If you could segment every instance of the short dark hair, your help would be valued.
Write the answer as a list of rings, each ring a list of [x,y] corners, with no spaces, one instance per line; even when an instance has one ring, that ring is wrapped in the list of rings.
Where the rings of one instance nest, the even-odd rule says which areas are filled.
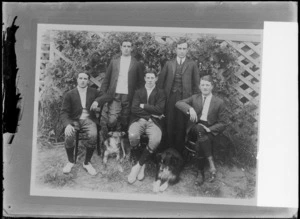
[[[91,77],[90,73],[86,72],[78,72],[80,73],[76,73],[76,79],[78,79],[79,75],[79,74],[83,73],[87,75],[89,80]]]
[[[201,81],[202,80],[210,82],[214,87],[214,83],[213,78],[211,75],[205,75],[201,77],[200,80]]]
[[[189,44],[186,38],[181,38],[179,39],[178,39],[176,43],[176,47],[181,44],[186,43],[188,48],[189,46]]]
[[[156,78],[158,75],[157,71],[153,68],[146,68],[144,75],[146,76],[147,73],[153,73],[155,76]]]
[[[132,47],[133,45],[133,41],[132,40],[128,38],[125,38],[120,41],[120,46],[122,46],[124,42],[130,42]]]

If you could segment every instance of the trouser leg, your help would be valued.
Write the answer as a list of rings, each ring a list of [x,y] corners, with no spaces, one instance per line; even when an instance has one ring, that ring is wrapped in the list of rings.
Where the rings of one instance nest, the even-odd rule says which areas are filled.
[[[137,121],[131,124],[128,131],[128,137],[130,144],[131,148],[130,155],[131,153],[130,158],[133,162],[134,163],[138,161],[140,150],[138,147],[140,143],[140,137],[143,133],[144,132],[145,120],[140,119],[140,120]]]
[[[145,132],[148,138],[149,138],[149,142],[147,146],[148,151],[150,151],[152,153],[157,149],[160,144],[162,136],[162,132],[160,128],[152,121],[148,121],[147,124],[146,129],[145,127]]]
[[[83,143],[86,148],[86,154],[84,163],[86,166],[90,162],[93,155],[94,150],[95,150],[97,142],[97,127],[95,123],[91,120],[88,117],[87,119],[81,120],[80,119],[81,130],[83,133],[83,134],[87,140],[83,141]]]

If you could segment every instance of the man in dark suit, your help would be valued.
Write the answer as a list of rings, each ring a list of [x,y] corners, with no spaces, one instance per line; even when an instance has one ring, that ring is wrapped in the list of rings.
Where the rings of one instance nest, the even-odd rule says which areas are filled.
[[[128,182],[131,183],[135,182],[137,177],[138,180],[142,180],[144,177],[145,164],[150,155],[157,149],[160,143],[162,135],[162,119],[164,111],[166,98],[163,90],[157,88],[155,84],[157,80],[157,72],[153,69],[148,69],[145,74],[145,86],[136,91],[133,100],[131,110],[130,126],[128,133],[130,144],[132,148],[132,152],[137,148],[140,142],[140,137],[144,132],[148,136],[149,140],[148,144],[140,156],[136,165],[132,167],[131,171],[128,177]]]
[[[216,174],[216,170],[213,159],[212,154],[212,145],[214,136],[218,135],[219,133],[223,132],[226,126],[226,110],[224,102],[219,98],[213,95],[212,94],[213,84],[213,80],[210,75],[206,75],[201,78],[200,82],[200,86],[201,93],[199,94],[193,95],[190,97],[177,102],[176,107],[184,113],[190,116],[190,119],[186,131],[186,137],[194,135],[197,140],[195,149],[199,153],[203,152],[206,158],[208,159],[210,167],[210,174],[211,172],[210,181],[211,181],[215,178]]]
[[[112,96],[113,100],[108,104],[108,110],[107,114],[108,120],[108,124],[107,124],[110,129],[115,129],[121,131],[127,131],[128,127],[128,120],[130,111],[130,107],[132,100],[134,92],[137,88],[141,87],[144,84],[143,75],[144,77],[142,64],[138,62],[135,58],[131,56],[132,49],[132,42],[126,39],[122,42],[120,47],[121,51],[121,55],[116,58],[112,59],[107,69],[105,77],[101,86],[100,95],[108,95]],[[99,105],[95,105],[96,108]]]
[[[87,73],[79,73],[77,76],[77,87],[69,91],[65,94],[62,106],[60,117],[65,128],[65,146],[69,162],[66,165],[63,169],[63,173],[70,173],[72,168],[74,165],[74,155],[73,157],[74,150],[75,134],[76,130],[81,130],[88,140],[84,142],[86,149],[86,155],[85,160],[83,164],[83,168],[91,175],[96,175],[96,171],[93,167],[90,162],[97,142],[97,129],[96,125],[98,122],[95,113],[90,109],[95,107],[98,103],[94,101],[99,95],[99,91],[93,88],[88,87],[88,81],[91,76]]]
[[[185,115],[179,110],[175,107],[175,103],[180,100],[189,97],[194,94],[199,93],[199,81],[200,75],[198,67],[196,63],[192,60],[185,58],[188,51],[188,43],[184,40],[180,40],[177,44],[176,50],[177,56],[174,60],[168,61],[167,62],[160,73],[157,85],[159,88],[164,89],[167,97],[166,110],[166,124],[167,146],[176,148],[181,154],[184,146],[184,139],[186,127],[187,119]]]

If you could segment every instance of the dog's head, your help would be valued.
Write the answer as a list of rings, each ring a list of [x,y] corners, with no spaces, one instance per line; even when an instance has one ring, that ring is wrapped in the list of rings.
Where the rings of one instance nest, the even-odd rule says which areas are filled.
[[[158,153],[156,156],[159,166],[160,171],[166,170],[166,169],[171,171],[175,170],[179,170],[182,167],[183,161],[180,156],[169,151],[164,151],[166,152]]]
[[[109,138],[113,138],[118,145],[121,141],[121,138],[126,134],[125,132],[111,131],[112,132],[108,132],[108,134]]]

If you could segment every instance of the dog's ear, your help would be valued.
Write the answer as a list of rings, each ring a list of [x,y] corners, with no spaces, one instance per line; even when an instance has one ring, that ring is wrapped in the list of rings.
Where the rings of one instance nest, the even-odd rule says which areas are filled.
[[[113,132],[111,130],[109,133],[108,131],[108,136],[112,136],[113,134]]]

